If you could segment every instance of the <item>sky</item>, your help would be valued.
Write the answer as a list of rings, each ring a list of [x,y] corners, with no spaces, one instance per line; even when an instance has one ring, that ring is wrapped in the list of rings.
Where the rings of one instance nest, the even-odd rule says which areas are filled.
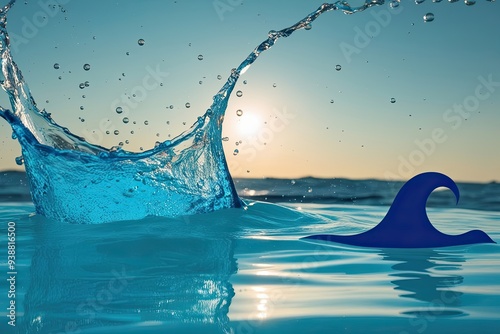
[[[499,3],[480,0],[473,6],[445,1],[437,3],[428,0],[421,4],[402,0],[400,7],[377,6],[351,16],[338,12],[325,13],[307,30],[298,31],[263,54],[241,78],[235,90],[242,90],[243,96],[231,96],[224,123],[224,145],[229,168],[234,177],[263,177],[296,178],[305,176],[391,179],[406,180],[421,172],[434,171],[446,174],[456,181],[488,182],[500,179],[500,150],[498,130],[500,123],[500,45],[498,41],[500,9]],[[188,128],[209,106],[230,73],[271,31],[288,27],[316,9],[324,1],[232,0],[141,0],[98,1],[94,0],[30,0],[17,3],[8,15],[8,30],[11,34],[12,54],[30,88],[39,108],[49,111],[55,121],[91,142],[109,147],[124,141],[126,150],[137,151],[153,147],[155,142],[172,138]],[[20,155],[20,147],[11,137],[11,128],[0,119],[0,170],[24,168],[15,164],[15,157]],[[0,106],[10,108],[6,94],[0,94]],[[423,16],[428,13],[435,15],[433,22],[425,22]],[[115,109],[122,105],[123,112],[119,115]]]

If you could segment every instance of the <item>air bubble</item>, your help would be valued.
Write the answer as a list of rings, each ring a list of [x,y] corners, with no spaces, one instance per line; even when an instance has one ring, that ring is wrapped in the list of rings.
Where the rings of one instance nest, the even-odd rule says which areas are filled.
[[[236,112],[237,117],[238,116],[242,116],[243,115],[243,111],[240,109],[239,108]]]
[[[199,61],[203,60],[204,56],[203,58],[203,55],[199,54],[201,55],[198,55],[198,60],[201,60]]]
[[[238,97],[242,97],[243,93],[241,90],[239,90],[236,92],[236,96]]]
[[[89,71],[91,67],[90,64],[85,64],[84,63],[83,68],[85,71]]]
[[[145,42],[145,40],[141,38],[141,39],[138,40],[138,45],[140,46],[144,46]]]
[[[424,15],[423,18],[424,22],[432,22],[434,19],[434,14],[432,13],[428,13]]]
[[[116,109],[116,113],[119,114],[121,114],[123,112],[123,108],[121,107],[117,107]]]

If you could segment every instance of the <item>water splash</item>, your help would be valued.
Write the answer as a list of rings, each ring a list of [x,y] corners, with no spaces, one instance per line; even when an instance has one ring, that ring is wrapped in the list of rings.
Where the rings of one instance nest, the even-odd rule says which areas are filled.
[[[157,144],[154,148],[138,153],[129,152],[117,147],[109,149],[89,143],[55,122],[47,111],[39,110],[19,69],[12,58],[9,47],[9,36],[6,29],[7,13],[16,1],[12,0],[0,10],[0,51],[2,72],[1,85],[10,98],[12,111],[0,107],[0,116],[8,121],[21,145],[27,174],[30,181],[32,198],[38,213],[52,219],[73,223],[99,223],[112,221],[140,219],[149,216],[173,217],[178,215],[203,213],[230,207],[241,207],[242,203],[236,193],[226,162],[222,145],[222,125],[229,98],[239,78],[257,59],[261,53],[271,48],[278,39],[289,36],[297,30],[310,28],[312,22],[325,12],[339,10],[347,14],[363,11],[371,6],[384,4],[384,0],[367,0],[360,6],[355,7],[342,0],[331,4],[326,3],[294,25],[279,31],[270,31],[267,39],[257,46],[241,64],[233,70],[224,85],[213,98],[213,104],[189,129],[175,138]],[[145,45],[144,39],[138,39],[138,45]],[[85,64],[84,69],[89,70],[91,65]],[[238,91],[236,96],[242,96],[242,92]]]

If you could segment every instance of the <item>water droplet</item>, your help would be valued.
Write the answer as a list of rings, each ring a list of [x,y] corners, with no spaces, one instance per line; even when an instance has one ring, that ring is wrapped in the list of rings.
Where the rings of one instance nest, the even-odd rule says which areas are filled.
[[[84,106],[80,106],[80,110],[84,110]]]
[[[55,68],[53,69],[59,69],[60,67],[59,63],[55,63],[53,67]]]
[[[291,180],[290,182],[293,186],[294,184],[295,186],[296,182],[295,180]]]
[[[91,64],[85,64],[84,63],[83,68],[85,71],[89,71],[91,66],[89,65]]]
[[[21,164],[22,166],[24,162],[24,158],[21,156],[17,157],[15,159],[16,164],[21,166]]]
[[[244,84],[246,85],[247,84],[247,80],[244,80],[243,83]]]
[[[126,55],[129,56],[130,54],[130,52],[126,52]]]
[[[239,90],[236,92],[236,96],[238,97],[242,97],[243,94],[241,90]]]
[[[311,30],[312,29],[312,25],[309,23],[303,27],[305,28],[303,29],[307,30]]]
[[[394,0],[390,2],[390,7],[393,8],[398,8],[400,4],[398,0]]]
[[[417,4],[418,5],[423,3],[424,2],[426,1],[424,0],[415,0],[415,4]]]
[[[145,40],[141,38],[141,39],[138,40],[138,44],[139,46],[143,46],[145,44]]]
[[[80,83],[79,86],[80,89],[84,89],[85,88],[85,84],[84,83]]]
[[[199,54],[201,55],[198,55],[198,60],[201,60],[199,61],[203,60],[204,56],[203,58],[203,55]]]
[[[191,106],[189,102],[185,104],[186,109],[187,108],[190,108]]]
[[[61,80],[62,80],[62,76],[59,76],[58,79]]]
[[[332,100],[331,98],[330,103],[333,104],[334,102],[333,98]]]
[[[467,6],[471,6],[475,4],[476,2],[476,0],[464,0],[464,2]]]
[[[80,118],[81,122],[85,122],[85,119],[84,118]]]
[[[336,65],[335,69],[338,71],[340,71],[342,68],[342,66],[340,65]]]
[[[276,82],[275,84],[274,82],[273,87],[276,88],[277,86]]]
[[[391,103],[395,103],[396,101],[396,99],[395,98],[391,98],[390,101]]]
[[[146,120],[145,122],[144,120],[144,124],[147,125],[150,123]]]
[[[119,130],[115,130],[114,133],[115,135],[119,135]]]
[[[236,112],[237,117],[238,116],[242,116],[243,115],[243,111],[240,109],[239,108]]]
[[[432,0],[433,3],[438,3],[442,1],[443,0]]]
[[[169,109],[173,109],[174,107],[175,106],[171,105],[170,104]]]
[[[223,136],[222,141],[227,141],[225,142],[229,141],[229,137],[224,137]]]
[[[117,107],[116,109],[116,113],[119,114],[121,114],[123,112],[123,108],[121,107]]]
[[[203,83],[200,79],[199,84],[201,85]]]
[[[89,87],[90,83],[89,85],[89,81],[87,81],[84,83],[85,87]]]
[[[424,15],[423,18],[424,22],[432,22],[434,19],[434,14],[432,13],[428,13]]]
[[[124,117],[122,121],[124,121],[122,122],[126,124],[129,123],[129,118],[128,117]]]
[[[233,152],[234,157],[235,156],[239,154],[239,150],[237,149],[236,148]]]
[[[220,76],[219,74],[217,77],[218,80],[221,80],[222,78],[221,74]]]

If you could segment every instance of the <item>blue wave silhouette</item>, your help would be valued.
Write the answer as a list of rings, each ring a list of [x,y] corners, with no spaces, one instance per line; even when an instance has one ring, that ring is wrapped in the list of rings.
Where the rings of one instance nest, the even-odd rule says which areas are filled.
[[[442,247],[481,243],[495,243],[486,233],[480,230],[474,230],[455,236],[442,233],[433,226],[426,213],[426,201],[434,189],[445,186],[453,192],[458,204],[459,196],[459,189],[453,180],[444,174],[433,172],[426,172],[418,175],[409,180],[400,190],[383,220],[375,227],[365,232],[355,235],[346,236],[336,235],[314,235],[302,238],[306,240],[320,240],[365,247],[398,248],[421,248]]]

